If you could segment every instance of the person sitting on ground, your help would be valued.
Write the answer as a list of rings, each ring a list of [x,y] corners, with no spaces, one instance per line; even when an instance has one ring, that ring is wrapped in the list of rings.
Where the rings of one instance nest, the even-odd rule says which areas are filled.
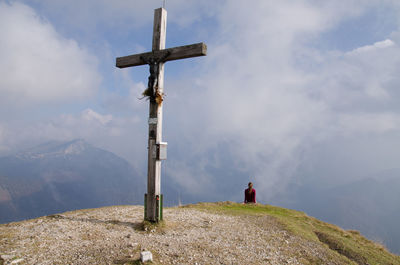
[[[256,203],[256,191],[253,187],[253,186],[252,182],[249,182],[248,185],[248,189],[245,190],[244,204],[245,203]]]

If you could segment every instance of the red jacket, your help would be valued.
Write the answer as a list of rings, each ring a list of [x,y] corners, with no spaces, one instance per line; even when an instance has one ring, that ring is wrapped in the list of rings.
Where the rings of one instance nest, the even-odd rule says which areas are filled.
[[[256,203],[256,190],[253,188],[251,192],[249,193],[247,188],[245,191],[244,203]]]

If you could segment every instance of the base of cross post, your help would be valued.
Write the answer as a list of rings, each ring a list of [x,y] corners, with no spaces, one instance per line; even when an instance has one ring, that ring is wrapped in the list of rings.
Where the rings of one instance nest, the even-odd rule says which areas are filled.
[[[155,204],[156,202],[155,209],[155,214],[154,219],[147,215],[147,206],[148,208],[147,202],[147,198],[148,194],[146,193],[144,196],[144,221],[155,222],[157,223],[163,220],[163,194],[157,195],[155,197]]]

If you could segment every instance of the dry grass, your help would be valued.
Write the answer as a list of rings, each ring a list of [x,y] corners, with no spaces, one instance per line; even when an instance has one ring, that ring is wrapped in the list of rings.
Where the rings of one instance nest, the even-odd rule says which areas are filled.
[[[189,207],[201,209],[214,212],[237,215],[267,215],[275,217],[288,231],[305,239],[314,242],[320,242],[326,245],[331,250],[341,255],[358,264],[383,265],[389,265],[400,264],[400,257],[389,252],[382,245],[369,240],[362,236],[359,232],[354,230],[346,231],[334,225],[323,222],[315,218],[308,216],[303,212],[267,205],[255,204],[257,205],[246,205],[229,202],[221,203],[204,203],[188,206]]]

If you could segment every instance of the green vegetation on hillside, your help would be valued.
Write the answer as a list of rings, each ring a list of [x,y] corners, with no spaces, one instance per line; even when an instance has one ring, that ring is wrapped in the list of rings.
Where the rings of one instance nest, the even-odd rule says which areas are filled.
[[[214,212],[235,215],[268,215],[274,217],[287,231],[307,240],[325,244],[327,247],[357,264],[384,265],[389,265],[400,264],[400,257],[389,252],[381,245],[371,241],[362,236],[358,231],[346,231],[334,225],[323,222],[315,218],[308,216],[303,212],[267,205],[257,204],[253,205],[249,204],[241,204],[229,202],[224,202],[220,203],[201,203],[194,205],[184,206]]]

